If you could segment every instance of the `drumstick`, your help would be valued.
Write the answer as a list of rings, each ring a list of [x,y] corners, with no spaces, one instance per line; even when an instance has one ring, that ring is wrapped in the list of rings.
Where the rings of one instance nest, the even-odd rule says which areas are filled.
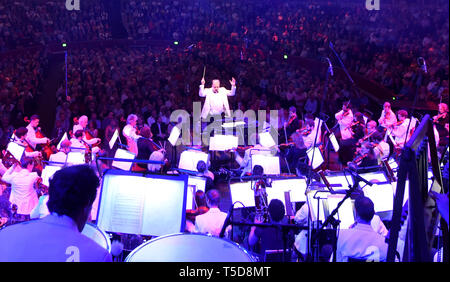
[[[204,66],[204,69],[202,78],[204,79],[205,77],[206,70],[206,66]]]

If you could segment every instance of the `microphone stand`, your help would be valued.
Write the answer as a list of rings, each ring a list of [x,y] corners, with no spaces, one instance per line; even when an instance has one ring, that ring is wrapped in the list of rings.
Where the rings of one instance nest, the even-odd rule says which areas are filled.
[[[338,211],[344,202],[346,200],[351,197],[351,196],[359,186],[359,179],[356,179],[356,180],[353,185],[354,186],[349,185],[349,190],[347,190],[345,195],[343,199],[339,202],[337,206],[330,214],[312,239],[314,243],[319,237],[320,232],[322,232],[328,224],[331,224],[333,228],[335,236],[334,235],[333,242],[333,262],[336,262],[337,239],[337,227],[340,223],[340,221],[334,218]]]
[[[287,241],[288,237],[287,234],[289,230],[299,231],[301,230],[305,230],[309,229],[306,227],[294,224],[271,223],[265,223],[243,222],[239,222],[231,221],[230,223],[231,225],[244,226],[254,226],[262,228],[276,228],[281,229],[281,231],[283,235],[283,261],[286,262],[287,260]]]

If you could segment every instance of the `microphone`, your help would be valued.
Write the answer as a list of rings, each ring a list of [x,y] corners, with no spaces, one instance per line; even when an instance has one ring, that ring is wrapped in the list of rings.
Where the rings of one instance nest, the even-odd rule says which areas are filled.
[[[427,68],[425,59],[423,57],[419,57],[417,60],[419,65],[424,72],[425,73],[427,73]]]
[[[332,77],[333,75],[333,68],[330,60],[328,59],[330,58],[326,58],[327,62],[328,60],[329,67],[329,71],[331,75]]]
[[[370,182],[360,176],[355,172],[352,170],[348,168],[346,168],[345,171],[348,171],[352,176],[353,177],[357,180],[355,181],[361,181],[365,183],[370,186],[371,186],[374,184]]]
[[[233,212],[234,207],[234,203],[233,203],[230,208],[228,212],[227,216],[225,220],[219,235],[220,238],[223,238],[224,236],[225,231],[227,226],[230,224],[230,220]]]

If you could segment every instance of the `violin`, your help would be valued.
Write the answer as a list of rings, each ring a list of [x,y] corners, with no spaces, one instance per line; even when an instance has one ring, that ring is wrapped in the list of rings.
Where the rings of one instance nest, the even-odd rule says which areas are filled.
[[[296,113],[292,114],[292,115],[288,121],[287,124],[288,127],[297,117],[297,114]]]
[[[38,197],[49,194],[48,193],[48,186],[45,185],[41,182],[43,181],[41,177],[39,177],[34,184],[34,187],[37,193]]]
[[[440,119],[444,117],[449,113],[445,112],[443,113],[441,113],[433,117],[433,123],[437,123],[439,119]]]
[[[304,128],[304,129],[297,130],[297,132],[304,136],[305,136],[309,135],[312,131],[313,130],[309,129]]]

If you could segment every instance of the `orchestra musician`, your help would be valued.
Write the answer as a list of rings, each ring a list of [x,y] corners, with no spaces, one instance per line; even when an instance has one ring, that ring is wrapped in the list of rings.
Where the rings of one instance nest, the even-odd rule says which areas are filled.
[[[250,146],[246,147],[244,153],[244,158],[241,157],[237,150],[235,150],[235,158],[236,162],[240,165],[240,170],[242,170],[241,177],[247,174],[251,174],[252,170],[251,156],[256,154],[269,155],[276,155],[276,150],[264,146],[258,142],[257,143],[258,137],[258,133],[253,133],[250,137],[249,142]]]
[[[32,172],[34,168],[34,159],[27,157],[23,157],[20,163],[15,163],[6,171],[2,177],[2,181],[11,184],[11,192],[9,200],[13,205],[17,205],[17,221],[25,221],[30,219],[30,213],[34,207],[38,204],[38,195],[35,189],[35,185],[40,178],[36,172]]]
[[[122,131],[123,136],[126,138],[127,142],[128,150],[136,155],[138,154],[137,141],[141,136],[137,133],[137,127],[136,129],[138,119],[137,115],[133,114],[130,114],[127,118],[127,123],[124,127]]]
[[[290,148],[286,160],[288,163],[290,168],[295,169],[299,168],[300,160],[307,160],[307,151],[312,147],[314,143],[315,133],[314,129],[315,125],[314,121],[309,119],[304,121],[304,127],[295,131],[290,137],[294,146]]]
[[[159,149],[153,141],[151,140],[153,136],[151,131],[149,127],[148,126],[144,126],[140,131],[141,136],[137,139],[137,149],[138,155],[137,153],[136,159],[144,160],[148,160],[153,152],[158,150]],[[143,163],[136,163],[137,167],[143,170],[147,170],[147,164]]]
[[[448,145],[449,143],[449,138],[448,140],[449,132],[448,128],[449,120],[449,108],[447,104],[445,103],[440,103],[438,106],[438,115],[437,115],[433,117],[433,121],[435,128],[438,133],[439,137],[439,143],[438,145],[440,153],[444,153],[443,152]]]
[[[74,124],[72,132],[74,133],[78,131],[78,130],[82,130],[83,134],[83,141],[93,147],[92,151],[96,153],[100,151],[100,148],[97,147],[98,144],[100,144],[101,140],[100,138],[97,138],[91,135],[88,130],[88,125],[89,121],[87,116],[85,115],[84,115],[79,118],[78,119],[78,123]]]
[[[82,138],[80,141],[79,138],[75,136],[75,139],[79,140],[82,144],[83,146],[81,147],[85,147],[89,150],[86,151],[86,157],[90,159],[91,160],[97,156],[97,154],[102,150],[97,146],[101,144],[101,139],[99,138],[94,137],[94,135],[90,133],[87,126],[88,126],[89,121],[87,116],[83,114],[77,121],[75,118],[75,123],[73,127],[73,133],[77,133],[75,132],[80,131],[82,132]],[[73,147],[78,147],[79,144],[75,141],[77,145]],[[74,143],[71,144],[74,145]]]
[[[42,157],[42,155],[40,151],[34,151],[30,144],[28,142],[26,138],[27,136],[28,129],[24,127],[21,127],[16,130],[15,130],[13,142],[14,142],[23,146],[27,147],[24,154],[25,157],[38,158]],[[16,160],[19,161],[21,160]]]
[[[365,124],[363,114],[357,111],[354,116],[351,125],[350,123],[345,131],[350,133],[350,138],[343,139],[341,140],[340,149],[338,153],[339,160],[342,165],[345,165],[353,159],[357,146],[358,141],[364,137]]]
[[[32,115],[30,118],[30,122],[26,128],[27,130],[26,140],[33,150],[36,150],[36,145],[41,144],[46,144],[50,141],[47,137],[39,138],[36,137],[36,134],[39,123],[40,120],[38,115]]]
[[[70,139],[71,147],[71,152],[85,152],[85,153],[90,149],[88,144],[84,141],[84,134],[83,130],[77,130],[74,134],[72,138]]]
[[[398,122],[397,122],[391,126],[390,133],[394,139],[395,145],[395,149],[399,149],[403,148],[404,144],[408,141],[409,137],[409,133],[412,129],[412,126],[410,124],[410,120],[408,117],[408,112],[404,110],[399,110],[397,114],[398,116]],[[410,128],[409,129],[408,131],[408,124]]]
[[[288,121],[284,122],[284,127],[286,131],[286,136],[290,137],[297,129],[299,129],[300,120],[299,119],[296,112],[296,107],[292,106],[289,109],[289,116]]]
[[[353,122],[353,113],[350,107],[350,102],[344,102],[342,106],[342,110],[335,114],[335,117],[339,126],[339,129],[336,135],[336,137],[342,141],[343,140],[347,140],[352,138],[353,136],[351,129],[351,126]]]
[[[50,155],[49,161],[52,162],[65,163],[67,159],[67,156],[70,151],[70,148],[72,145],[70,141],[66,139],[67,140],[62,141],[61,143],[59,152],[53,153],[55,154]],[[55,164],[55,166],[64,166],[61,164]]]
[[[397,119],[394,112],[393,112],[391,108],[391,104],[389,102],[385,102],[383,106],[383,109],[380,117],[378,121],[380,126],[382,126],[386,128],[389,128],[393,126],[397,121]]]

